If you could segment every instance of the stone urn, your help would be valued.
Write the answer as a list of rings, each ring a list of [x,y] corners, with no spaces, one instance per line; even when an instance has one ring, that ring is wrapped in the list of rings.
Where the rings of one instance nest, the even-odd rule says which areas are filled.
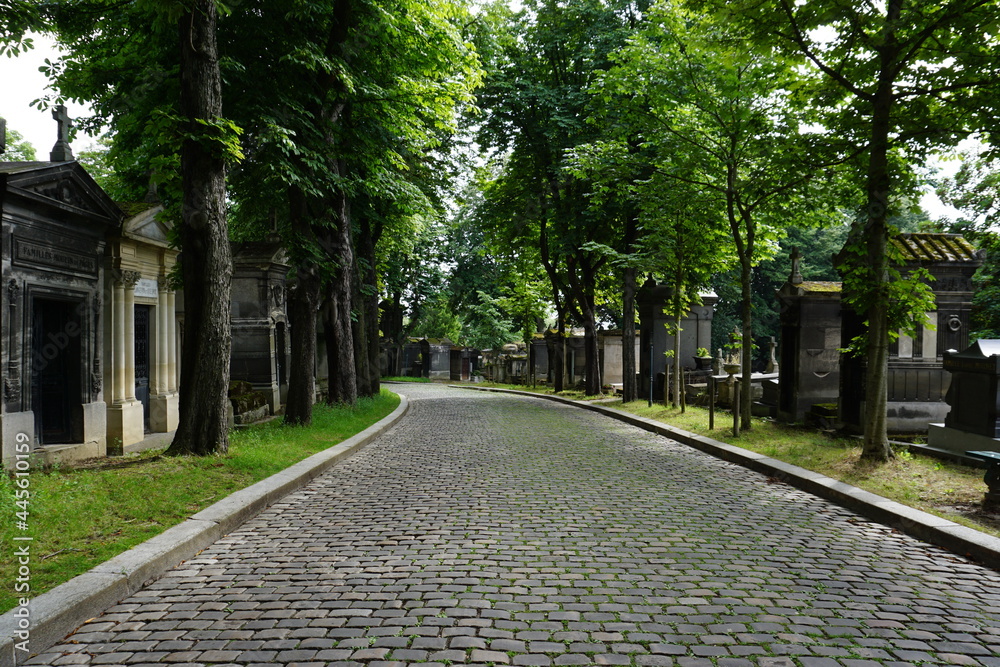
[[[704,370],[711,370],[712,366],[713,358],[710,356],[706,356],[702,357],[698,356],[693,357],[695,364],[695,370],[701,371]]]

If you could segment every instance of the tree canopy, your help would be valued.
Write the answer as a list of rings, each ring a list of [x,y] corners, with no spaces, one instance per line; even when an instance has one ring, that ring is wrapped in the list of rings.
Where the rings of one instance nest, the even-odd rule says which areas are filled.
[[[291,256],[292,377],[286,420],[308,423],[315,390],[316,339],[324,336],[330,370],[328,400],[348,402],[377,390],[382,342],[398,351],[412,334],[447,338],[481,347],[498,347],[517,339],[529,343],[548,326],[556,389],[564,388],[563,342],[571,325],[585,329],[587,394],[601,392],[597,329],[614,326],[634,335],[636,278],[647,272],[671,284],[676,319],[710,283],[729,309],[719,323],[740,328],[744,374],[751,370],[754,341],[775,328],[775,306],[762,293],[782,278],[781,254],[802,243],[836,255],[846,302],[857,314],[860,348],[867,355],[865,457],[888,458],[884,402],[889,341],[928,308],[925,276],[899,274],[888,242],[922,182],[919,167],[930,155],[972,135],[996,146],[1000,72],[999,6],[985,0],[936,0],[923,4],[772,0],[527,0],[515,10],[503,1],[469,7],[458,0],[246,0],[230,4],[198,0],[204,12],[219,11],[211,31],[218,46],[220,111],[192,113],[182,102],[187,64],[178,45],[178,20],[197,3],[95,0],[38,4],[12,0],[0,23],[0,53],[29,49],[29,30],[52,29],[68,53],[47,67],[59,97],[89,102],[95,115],[77,121],[85,129],[110,128],[107,153],[91,156],[117,198],[162,201],[176,220],[185,220],[184,147],[200,146],[223,162],[225,219],[235,240],[278,238]],[[971,160],[941,191],[971,213],[954,227],[991,246],[993,168]],[[625,398],[634,397],[634,358],[625,346]],[[749,383],[744,383],[743,426],[750,426]],[[982,333],[997,330],[988,318],[979,320]],[[827,258],[811,257],[831,277]]]

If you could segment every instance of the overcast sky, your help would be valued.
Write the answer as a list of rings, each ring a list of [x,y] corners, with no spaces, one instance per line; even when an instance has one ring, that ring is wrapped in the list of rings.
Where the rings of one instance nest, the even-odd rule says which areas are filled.
[[[31,102],[47,94],[48,81],[39,70],[46,58],[54,59],[58,54],[52,39],[43,35],[35,35],[35,47],[15,58],[0,57],[0,83],[5,91],[0,101],[0,117],[6,118],[8,127],[19,132],[34,145],[39,160],[48,160],[49,153],[56,140],[56,123],[51,116],[51,111],[42,111],[30,106]],[[944,206],[933,193],[928,192],[921,200],[922,207],[934,218],[944,215],[956,217],[957,211]],[[93,142],[93,138],[79,131],[71,146],[75,152],[88,148]],[[86,107],[69,102],[67,106],[71,118],[89,114]],[[957,167],[955,162],[943,165],[945,172],[953,172]]]
[[[49,153],[56,141],[57,126],[51,115],[51,111],[42,111],[30,106],[31,102],[46,95],[48,81],[39,70],[46,58],[53,59],[58,55],[52,39],[42,35],[34,35],[35,47],[15,58],[0,56],[0,82],[4,92],[0,99],[0,117],[6,118],[8,128],[17,131],[34,146],[39,160],[48,160]],[[79,132],[72,144],[74,151],[85,149],[93,142],[93,138]],[[71,118],[87,114],[86,108],[71,102],[66,104]]]

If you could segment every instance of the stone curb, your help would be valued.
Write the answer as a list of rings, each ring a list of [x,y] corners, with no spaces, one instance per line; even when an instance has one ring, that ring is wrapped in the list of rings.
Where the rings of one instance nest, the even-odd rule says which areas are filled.
[[[303,486],[341,460],[358,451],[397,423],[407,412],[409,404],[405,396],[400,395],[400,404],[392,413],[367,429],[276,474],[230,495],[162,533],[31,600],[29,604],[30,637],[29,652],[16,651],[18,625],[17,608],[0,615],[0,667],[12,667],[56,644],[82,624],[139,590],[146,583],[160,576],[169,569],[190,558],[276,501]]]
[[[450,385],[459,388],[507,393],[550,400],[590,410],[672,439],[716,457],[747,468],[843,506],[902,532],[993,568],[1000,570],[1000,539],[982,532],[907,506],[815,472],[703,436],[697,435],[656,421],[590,402],[573,400],[553,395],[498,388]]]

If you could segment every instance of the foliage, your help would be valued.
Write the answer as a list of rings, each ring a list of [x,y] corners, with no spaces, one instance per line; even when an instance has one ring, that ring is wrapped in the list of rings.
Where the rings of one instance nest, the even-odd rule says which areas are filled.
[[[905,208],[913,184],[911,164],[919,164],[930,150],[952,145],[976,132],[995,133],[999,97],[996,93],[1000,71],[1000,40],[996,39],[1000,5],[979,0],[938,0],[916,4],[893,0],[883,3],[845,3],[835,0],[797,3],[792,0],[737,0],[725,3],[707,0],[697,3],[716,13],[717,20],[746,27],[754,33],[758,48],[776,47],[792,58],[802,58],[801,76],[792,92],[804,100],[812,100],[819,114],[815,120],[846,144],[845,149],[859,158],[854,164],[857,198],[854,249],[844,253],[843,273],[865,275],[870,279],[853,283],[859,291],[845,291],[844,298],[865,318],[868,336],[864,426],[865,457],[884,460],[892,456],[886,433],[886,414],[890,301],[896,294],[889,257],[890,215]]]
[[[63,54],[57,60],[47,61],[43,69],[56,90],[38,101],[42,109],[67,99],[87,104],[93,115],[74,119],[76,127],[95,135],[107,127],[106,139],[96,151],[107,154],[90,156],[92,165],[105,164],[115,175],[110,192],[117,200],[130,202],[143,201],[152,193],[171,211],[173,219],[179,217],[180,197],[179,153],[181,137],[177,125],[179,110],[179,55],[176,46],[176,28],[166,23],[162,15],[145,5],[135,4],[125,9],[108,0],[84,0],[71,11],[54,11],[50,18]]]
[[[688,309],[694,290],[725,256],[725,249],[732,248],[740,268],[744,373],[750,370],[752,339],[751,268],[776,250],[778,240],[791,215],[804,222],[832,214],[830,186],[812,177],[823,166],[820,136],[800,131],[809,118],[807,112],[785,101],[785,92],[795,84],[796,73],[790,62],[768,48],[752,48],[745,35],[667,0],[653,5],[642,28],[618,57],[618,65],[603,75],[598,93],[608,99],[631,97],[635,116],[643,122],[636,134],[642,136],[652,174],[639,194],[647,213],[652,206],[660,225],[651,242],[670,248],[666,259],[676,299],[670,310],[676,315]],[[744,425],[750,427],[749,394],[745,393]],[[700,280],[680,275],[681,270],[696,272]],[[729,244],[718,235],[725,229]]]
[[[109,136],[105,135],[98,138],[97,142],[76,153],[77,161],[85,167],[87,171],[108,195],[117,201],[124,201],[123,195],[127,191],[120,183],[116,175],[114,167],[109,157],[112,141]]]
[[[8,127],[6,131],[6,139],[7,143],[6,150],[0,157],[3,161],[20,162],[37,161],[37,156],[35,147],[18,132]]]
[[[952,178],[944,180],[938,187],[938,194],[944,202],[961,209],[963,215],[959,220],[947,226],[947,231],[961,234],[985,252],[984,263],[974,278],[974,292],[971,319],[970,342],[980,338],[1000,339],[1000,200],[996,197],[1000,188],[1000,169],[996,158],[991,158],[987,152],[978,153],[969,151],[961,155],[961,166]]]
[[[594,209],[587,198],[587,184],[564,169],[567,150],[596,138],[598,131],[586,123],[589,87],[599,72],[609,66],[612,54],[622,46],[644,10],[645,2],[584,0],[568,4],[549,0],[530,0],[522,11],[513,14],[496,4],[484,12],[484,20],[499,31],[485,49],[487,75],[480,103],[487,109],[477,140],[495,155],[493,178],[484,192],[483,214],[491,220],[494,234],[524,248],[528,240],[537,251],[537,261],[547,276],[550,299],[556,309],[556,326],[564,329],[569,315],[585,328],[587,393],[600,393],[596,333],[599,295],[607,281],[607,259],[584,246],[589,240],[613,247],[622,227],[621,218],[611,209]],[[561,384],[563,375],[556,358],[556,381]]]
[[[420,319],[415,323],[410,332],[410,336],[432,338],[447,338],[453,343],[459,343],[463,338],[462,323],[450,308],[446,294],[438,294],[431,297],[423,306]]]
[[[42,6],[35,0],[0,0],[0,56],[14,57],[27,50],[33,48],[33,41],[29,35],[33,31],[40,31],[46,26]]]

